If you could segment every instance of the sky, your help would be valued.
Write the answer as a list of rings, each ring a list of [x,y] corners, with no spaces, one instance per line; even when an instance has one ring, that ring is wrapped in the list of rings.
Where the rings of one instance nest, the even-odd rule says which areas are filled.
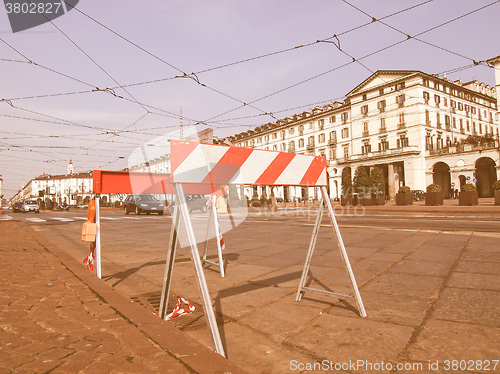
[[[198,129],[213,128],[215,137],[223,138],[337,100],[342,101],[349,91],[379,69],[413,69],[465,82],[476,79],[494,87],[494,70],[483,61],[500,54],[500,0],[315,0],[237,1],[233,0],[185,1],[80,0],[75,9],[52,21],[24,31],[13,33],[4,7],[0,3],[0,174],[3,178],[3,194],[8,200],[31,179],[42,174],[65,174],[71,158],[76,172],[95,170],[119,170],[128,166],[128,159],[135,149],[167,135],[180,127],[181,118],[185,126],[196,125]]]

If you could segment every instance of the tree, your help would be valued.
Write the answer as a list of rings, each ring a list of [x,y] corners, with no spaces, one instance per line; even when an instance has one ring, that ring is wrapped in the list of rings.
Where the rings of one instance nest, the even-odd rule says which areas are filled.
[[[381,170],[377,167],[373,167],[370,172],[370,177],[371,187],[373,188],[373,192],[377,192],[384,193],[385,189],[385,187],[384,182]]]
[[[351,168],[349,167],[345,167],[342,171],[342,179],[341,181],[342,193],[344,196],[348,194],[352,193],[352,183]]]
[[[356,170],[354,175],[353,182],[354,191],[359,194],[365,194],[369,192],[370,183],[370,179],[365,167],[363,166],[359,166]]]

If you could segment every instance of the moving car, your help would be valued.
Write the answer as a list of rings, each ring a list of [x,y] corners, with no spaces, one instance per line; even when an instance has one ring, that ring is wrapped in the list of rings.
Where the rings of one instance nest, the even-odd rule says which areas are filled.
[[[38,202],[35,200],[26,200],[23,202],[22,211],[23,213],[30,212],[40,213],[39,212],[40,208]]]
[[[135,214],[139,214],[144,213],[149,214],[153,212],[158,213],[158,215],[163,215],[164,211],[164,204],[160,201],[154,196],[149,194],[136,194],[138,195],[131,194],[126,197],[124,201],[124,212],[126,216],[131,212],[135,212]]]
[[[13,213],[20,212],[22,212],[23,204],[24,203],[20,201],[13,203],[12,209]]]
[[[204,195],[185,195],[186,201],[188,208],[189,212],[191,212],[196,210],[200,210],[202,212],[206,212],[208,208],[207,204],[208,200]],[[175,201],[172,201],[169,205],[172,210],[175,204]]]

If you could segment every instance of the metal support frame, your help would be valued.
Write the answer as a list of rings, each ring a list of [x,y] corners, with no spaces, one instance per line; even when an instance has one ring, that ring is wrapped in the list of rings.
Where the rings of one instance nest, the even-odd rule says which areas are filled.
[[[172,224],[169,239],[169,243],[167,253],[167,257],[161,297],[159,311],[159,315],[162,320],[167,316],[168,304],[171,283],[173,275],[173,268],[175,260],[177,245],[178,237],[178,233],[180,217],[179,212],[178,203],[177,198],[174,204],[174,208],[172,214]]]
[[[222,253],[221,241],[222,237],[219,223],[217,215],[216,203],[216,199],[212,195],[211,201],[207,228],[205,245],[204,250],[204,254],[202,260],[205,263],[219,267],[221,276],[223,278],[225,277],[224,264]],[[212,224],[212,220],[214,224],[216,242],[217,242],[218,262],[219,263],[207,260],[208,247],[208,243],[210,235],[210,231]]]
[[[100,224],[101,226],[100,219],[100,200],[99,195],[95,196],[95,203],[96,209],[95,218],[97,230],[96,231],[96,243],[95,241],[96,246],[95,248],[96,274],[98,278],[101,278],[101,239]]]
[[[327,192],[326,187],[321,187],[322,196],[311,239],[302,274],[296,297],[296,301],[300,301],[305,291],[315,292],[341,298],[351,298],[355,300],[361,317],[365,317],[367,316],[359,291],[350,263],[340,232],[329,197]],[[305,286],[310,266],[324,211],[325,206],[326,206],[338,243],[341,255],[348,275],[350,279],[354,296],[341,294],[329,291],[307,287]]]
[[[176,199],[174,218],[171,234],[167,259],[167,265],[165,273],[160,308],[160,315],[163,319],[166,312],[174,262],[177,242],[177,235],[181,217],[186,230],[191,249],[191,257],[194,268],[198,286],[203,302],[205,314],[215,347],[216,352],[225,357],[225,353],[219,331],[206,280],[203,270],[203,265],[197,245],[195,235],[185,197],[182,184],[174,184]]]

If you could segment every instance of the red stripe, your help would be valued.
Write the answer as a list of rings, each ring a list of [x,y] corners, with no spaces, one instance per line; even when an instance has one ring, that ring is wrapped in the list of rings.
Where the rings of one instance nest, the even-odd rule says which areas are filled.
[[[300,185],[309,186],[315,186],[321,174],[326,167],[326,158],[319,156],[315,156],[312,162],[301,181],[300,180]]]
[[[170,140],[171,152],[171,169],[173,174],[180,165],[194,150],[200,143],[175,140]]]
[[[269,166],[256,181],[255,184],[272,185],[278,178],[290,163],[295,156],[295,154],[289,153],[279,152],[277,157],[273,160]]]
[[[228,184],[229,182],[240,169],[243,164],[248,158],[253,151],[253,149],[238,147],[228,147],[229,149],[212,169],[208,176],[201,183],[220,184]]]

